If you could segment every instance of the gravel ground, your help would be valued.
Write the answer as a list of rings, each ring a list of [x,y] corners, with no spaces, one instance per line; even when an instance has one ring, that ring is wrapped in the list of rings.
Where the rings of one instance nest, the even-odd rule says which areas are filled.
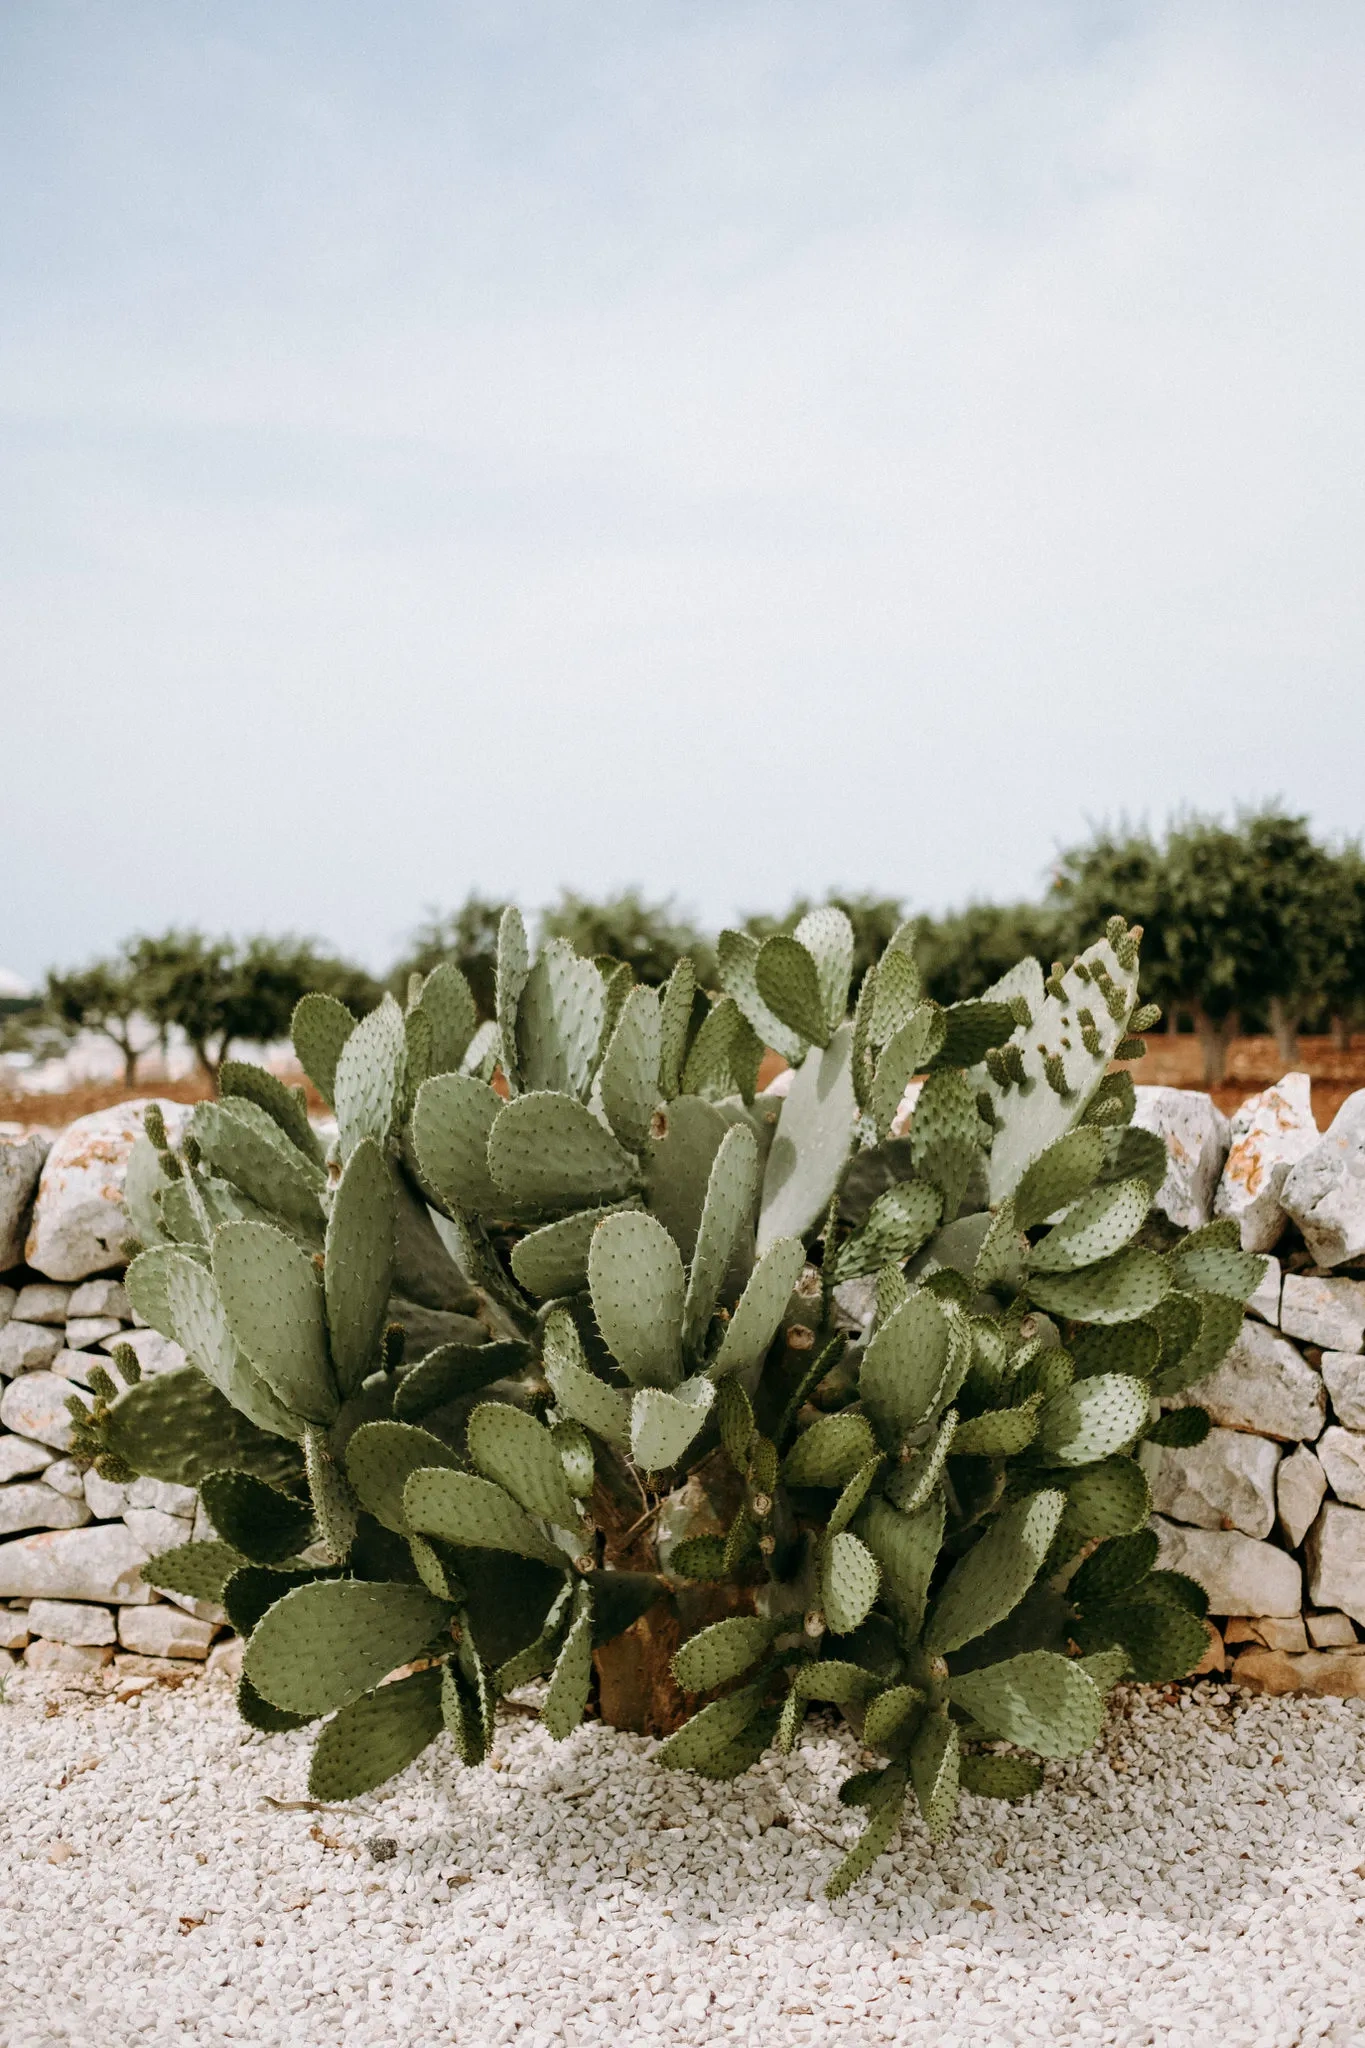
[[[1214,1686],[1126,1695],[1093,1757],[1051,1770],[1045,1791],[1020,1809],[966,1799],[958,1837],[935,1853],[913,1825],[860,1889],[831,1906],[819,1890],[853,1824],[832,1798],[857,1751],[831,1724],[798,1755],[724,1788],[654,1770],[647,1742],[588,1726],[557,1747],[530,1718],[504,1713],[495,1768],[462,1772],[442,1741],[390,1788],[344,1809],[289,1810],[270,1803],[303,1798],[307,1740],[244,1732],[223,1679],[206,1677],[130,1706],[14,1680],[0,1715],[0,2033],[6,2048],[175,2043],[550,2045],[896,2043],[972,2048],[1039,2040],[1194,2046],[1365,2042],[1365,1702],[1256,1699]]]

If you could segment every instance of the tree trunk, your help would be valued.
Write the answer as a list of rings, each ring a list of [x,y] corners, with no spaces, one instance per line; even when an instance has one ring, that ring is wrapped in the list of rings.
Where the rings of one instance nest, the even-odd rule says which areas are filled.
[[[1276,1043],[1278,1058],[1286,1069],[1293,1068],[1297,1063],[1299,1055],[1297,1014],[1284,997],[1272,996],[1269,1004],[1270,1020]]]
[[[1226,1061],[1228,1048],[1237,1031],[1237,1014],[1232,1012],[1222,1019],[1214,1020],[1200,1006],[1195,1011],[1196,1026],[1202,1049],[1204,1087],[1209,1088],[1221,1085],[1225,1077]]]
[[[136,1082],[136,1073],[139,1051],[126,1041],[117,1041],[123,1056],[124,1066],[124,1086],[134,1086]]]
[[[1350,1018],[1342,1013],[1335,1013],[1331,1021],[1331,1036],[1334,1049],[1341,1052],[1350,1052],[1352,1044],[1352,1026]]]

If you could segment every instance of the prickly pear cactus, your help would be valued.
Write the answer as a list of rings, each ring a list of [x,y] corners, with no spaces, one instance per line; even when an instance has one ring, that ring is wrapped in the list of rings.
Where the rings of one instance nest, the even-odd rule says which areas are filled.
[[[795,1743],[810,1711],[838,1708],[885,1763],[844,1786],[867,1826],[829,1884],[846,1890],[915,1810],[935,1838],[950,1827],[960,1795],[1027,1797],[1050,1759],[1092,1743],[1116,1679],[1178,1676],[1203,1653],[1202,1593],[1188,1579],[1156,1571],[1138,1443],[1170,1429],[1157,1404],[1209,1372],[1227,1350],[1260,1271],[1222,1224],[1173,1246],[1148,1214],[1166,1165],[1160,1141],[1130,1128],[1132,1084],[1112,1062],[1138,1056],[1138,934],[1119,921],[1069,968],[1025,962],[983,999],[943,1009],[924,998],[908,932],[898,933],[849,1006],[853,936],[841,912],[823,909],[777,939],[721,936],[719,992],[699,994],[686,961],[663,990],[637,988],[553,940],[534,958],[515,910],[500,931],[495,1022],[479,1029],[463,978],[446,966],[358,1023],[331,998],[305,997],[294,1022],[298,1059],[337,1120],[325,1147],[295,1094],[256,1070],[225,1068],[223,1099],[197,1109],[179,1154],[152,1116],[128,1177],[139,1249],[127,1282],[140,1314],[183,1345],[191,1365],[157,1380],[99,1387],[77,1447],[112,1473],[148,1471],[201,1484],[217,1536],[152,1561],[152,1583],[221,1600],[247,1641],[240,1707],[253,1726],[282,1730],[326,1718],[311,1767],[318,1796],[349,1798],[401,1768],[444,1728],[465,1764],[487,1753],[498,1697],[540,1680],[544,1724],[562,1740],[596,1699],[607,1718],[664,1736],[661,1765],[726,1778]],[[765,1045],[794,1068],[775,1092],[755,1092]]]

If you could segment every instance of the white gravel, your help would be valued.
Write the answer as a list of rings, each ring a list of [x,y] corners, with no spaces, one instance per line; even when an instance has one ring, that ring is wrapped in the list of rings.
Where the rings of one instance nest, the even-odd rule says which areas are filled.
[[[0,1722],[0,2028],[5,2048],[230,2042],[548,2048],[647,2043],[902,2043],[971,2048],[1044,2040],[1223,2048],[1365,2041],[1365,1702],[1260,1699],[1213,1687],[1127,1696],[1094,1757],[1050,1772],[1046,1790],[1020,1810],[968,1799],[958,1837],[935,1853],[914,1824],[861,1888],[835,1906],[818,1895],[837,1851],[819,1830],[847,1839],[854,1827],[832,1796],[857,1751],[832,1725],[798,1756],[720,1789],[651,1768],[648,1743],[589,1726],[558,1748],[529,1719],[505,1716],[496,1770],[461,1771],[443,1740],[391,1787],[341,1811],[284,1811],[266,1801],[303,1797],[307,1740],[246,1734],[223,1679],[205,1676],[175,1694],[152,1690],[137,1708],[13,1681]],[[370,1845],[383,1836],[397,1853],[378,1861]]]

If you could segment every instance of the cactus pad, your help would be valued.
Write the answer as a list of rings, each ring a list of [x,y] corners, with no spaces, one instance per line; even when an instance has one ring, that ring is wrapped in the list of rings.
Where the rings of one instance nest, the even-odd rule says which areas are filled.
[[[728,1130],[712,1162],[706,1195],[687,1282],[682,1331],[684,1346],[694,1354],[700,1351],[727,1272],[741,1227],[751,1219],[758,1190],[758,1145],[752,1129],[740,1123]]]
[[[445,1631],[451,1610],[418,1585],[321,1579],[292,1590],[265,1612],[250,1638],[244,1660],[246,1675],[268,1701],[288,1711],[313,1715],[330,1712],[369,1690],[391,1671],[419,1656]]]
[[[456,1471],[423,1469],[411,1474],[404,1489],[404,1513],[410,1528],[465,1547],[508,1551],[551,1565],[566,1566],[567,1559],[523,1509],[500,1486],[483,1477]]]
[[[674,1387],[682,1375],[682,1334],[685,1288],[683,1265],[676,1243],[664,1225],[645,1212],[627,1211],[606,1217],[594,1231],[589,1248],[588,1270],[594,1313],[604,1341],[632,1385]]]
[[[965,1708],[989,1735],[1012,1742],[1041,1756],[1059,1758],[1078,1754],[1098,1738],[1104,1715],[1103,1695],[1088,1675],[1069,1659],[1048,1651],[1035,1651],[952,1678],[949,1688],[952,1700]]]
[[[557,1447],[547,1428],[526,1412],[503,1403],[489,1402],[477,1407],[468,1420],[467,1440],[470,1459],[484,1477],[496,1483],[528,1513],[568,1529],[577,1525],[578,1512]]]
[[[342,1708],[319,1734],[310,1763],[308,1789],[311,1796],[330,1802],[355,1798],[376,1787],[411,1763],[441,1731],[441,1671],[434,1666],[373,1689]]]
[[[788,1486],[842,1489],[879,1451],[867,1419],[855,1412],[845,1411],[817,1417],[797,1438],[783,1462],[782,1477]]]
[[[600,1203],[630,1193],[636,1174],[635,1163],[585,1105],[568,1095],[537,1091],[506,1103],[495,1120],[488,1141],[488,1167],[502,1198],[520,1208],[535,1210]]]
[[[345,1045],[357,1022],[348,1008],[335,997],[318,992],[310,992],[302,997],[294,1010],[291,1022],[291,1038],[301,1067],[330,1108],[334,1101],[336,1068]]]
[[[456,1470],[461,1462],[447,1445],[427,1431],[400,1421],[379,1420],[361,1425],[350,1438],[345,1455],[348,1478],[360,1502],[384,1527],[404,1535],[409,1530],[403,1508],[404,1487],[412,1471],[440,1467]]]
[[[355,1391],[377,1361],[393,1275],[396,1198],[391,1174],[379,1142],[367,1136],[353,1150],[334,1193],[326,1231],[324,1281],[330,1350],[339,1389],[343,1397]]]
[[[777,1331],[804,1263],[800,1240],[793,1237],[773,1239],[755,1265],[708,1370],[714,1379],[733,1372],[744,1374],[760,1363]]]
[[[1144,1317],[1163,1300],[1171,1285],[1168,1263],[1154,1252],[1131,1246],[1109,1258],[1078,1271],[1030,1276],[1029,1295],[1043,1309],[1069,1318],[1102,1324],[1115,1324]]]
[[[712,1382],[702,1377],[693,1377],[672,1393],[656,1388],[639,1388],[632,1397],[630,1413],[630,1438],[632,1458],[644,1472],[662,1472],[680,1460],[703,1427],[715,1396]]]
[[[673,1657],[672,1670],[679,1686],[687,1693],[707,1692],[738,1677],[765,1654],[775,1634],[775,1624],[759,1617],[739,1615],[720,1620],[691,1637]]]
[[[1053,1396],[1044,1406],[1038,1418],[1037,1446],[1050,1462],[1065,1465],[1089,1465],[1109,1457],[1140,1434],[1148,1420],[1149,1398],[1145,1383],[1128,1374],[1101,1374],[1076,1382]]]
[[[339,1399],[328,1350],[322,1285],[310,1259],[295,1241],[269,1224],[241,1222],[222,1225],[214,1238],[214,1276],[232,1334],[242,1351],[287,1409],[313,1423],[330,1423],[337,1414]]]
[[[982,1634],[1012,1613],[1033,1583],[1046,1556],[1066,1504],[1062,1491],[1050,1488],[1032,1495],[1001,1513],[971,1549],[954,1565],[935,1602],[923,1635],[925,1648],[937,1654],[951,1653]]]
[[[1146,1182],[1132,1179],[1099,1186],[1080,1198],[1053,1229],[1033,1246],[1028,1259],[1033,1273],[1067,1273],[1109,1257],[1126,1245],[1145,1220],[1151,1201]]]
[[[334,1100],[342,1158],[347,1160],[358,1144],[368,1137],[383,1145],[395,1127],[402,1104],[406,1076],[407,1042],[402,1011],[389,996],[350,1033],[336,1065]]]
[[[829,1628],[839,1634],[851,1633],[866,1619],[876,1597],[880,1581],[880,1571],[874,1556],[858,1537],[846,1531],[829,1538],[823,1546],[820,1563],[820,1589],[821,1605]]]

